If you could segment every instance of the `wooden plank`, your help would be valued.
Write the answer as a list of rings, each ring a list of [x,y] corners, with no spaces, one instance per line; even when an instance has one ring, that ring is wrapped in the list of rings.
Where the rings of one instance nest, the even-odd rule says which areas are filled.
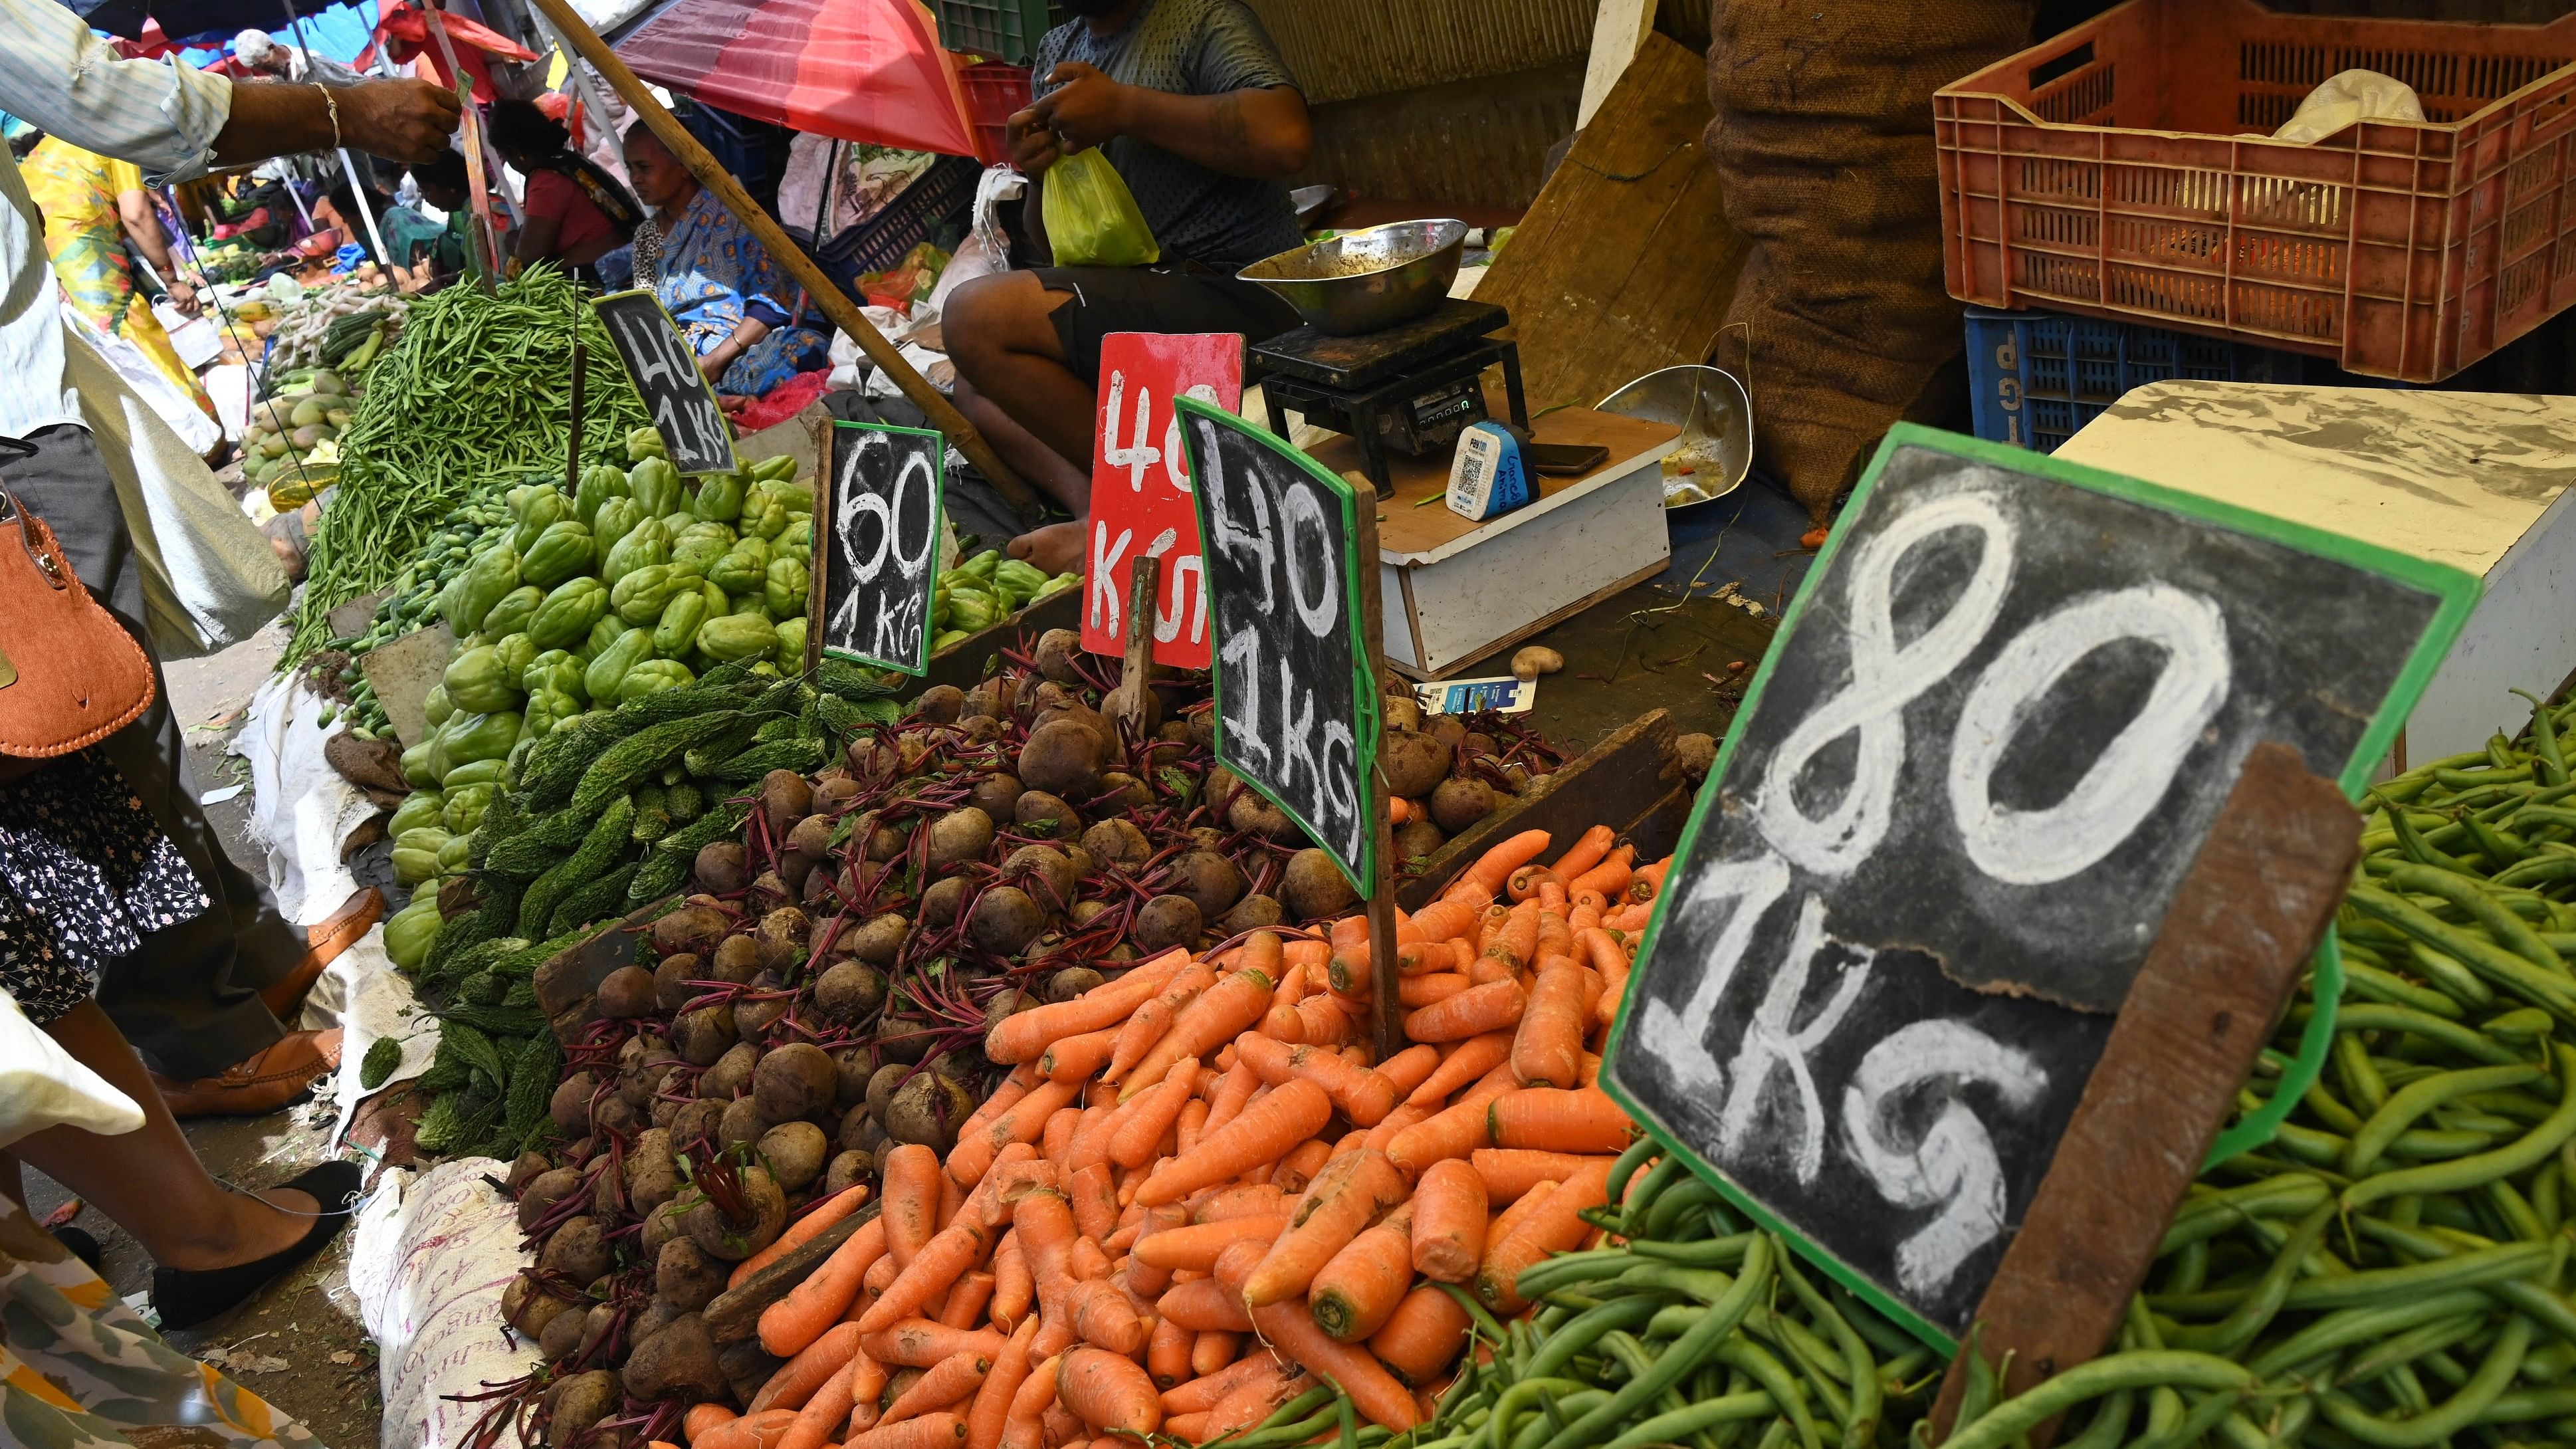
[[[1503,303],[1514,317],[1532,411],[1560,402],[1593,403],[1629,380],[1662,367],[1703,361],[1721,324],[1750,243],[1723,218],[1720,180],[1702,151],[1701,137],[1711,119],[1702,59],[1661,35],[1650,35],[1547,183],[1509,244],[1476,291],[1477,300]]]
[[[760,1313],[802,1281],[856,1231],[877,1217],[881,1205],[872,1201],[761,1269],[740,1285],[721,1294],[707,1305],[702,1315],[712,1341],[720,1345],[748,1340],[755,1334]]]
[[[424,628],[393,640],[365,654],[360,661],[361,672],[373,687],[397,740],[407,745],[422,742],[429,734],[425,711],[426,693],[440,684],[445,667],[455,651],[457,640],[445,622],[435,622]]]
[[[1657,0],[1600,0],[1595,16],[1576,125],[1578,130],[1588,125],[1628,67],[1647,35],[1653,33]]]
[[[680,898],[676,894],[648,903],[538,965],[532,981],[539,1008],[551,1019],[561,1022],[569,1012],[580,1011],[571,1023],[577,1028],[590,1015],[588,1007],[601,982],[614,971],[637,961],[638,947],[654,922],[674,908]]]
[[[1548,857],[1562,852],[1595,823],[1609,823],[1615,828],[1656,820],[1658,809],[1677,788],[1687,810],[1688,793],[1673,745],[1677,734],[1668,711],[1656,709],[1640,717],[1555,773],[1549,790],[1511,810],[1498,810],[1451,839],[1429,858],[1424,872],[1399,886],[1396,899],[1408,911],[1420,911],[1487,848],[1510,835],[1529,829],[1547,829],[1552,837]]]
[[[2297,749],[2267,740],[2253,748],[2128,994],[2106,1046],[2020,1228],[1977,1308],[1977,1349],[1992,1363],[2006,1359],[2005,1392],[2014,1395],[2094,1357],[2114,1335],[2178,1207],[2343,894],[2358,848],[2361,819],[2333,782],[2308,774]],[[1946,1431],[1964,1388],[1964,1352],[1953,1363],[1934,1413],[1935,1438]]]
[[[1064,589],[985,629],[932,654],[927,673],[919,678],[905,677],[897,687],[900,697],[912,698],[933,685],[948,684],[966,691],[985,679],[988,663],[1002,646],[1015,646],[1024,634],[1032,647],[1039,636],[1054,628],[1079,629],[1084,589],[1078,586]]]

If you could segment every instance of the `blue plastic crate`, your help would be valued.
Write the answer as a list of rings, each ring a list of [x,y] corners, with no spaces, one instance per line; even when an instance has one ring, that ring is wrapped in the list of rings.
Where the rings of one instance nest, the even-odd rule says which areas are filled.
[[[2032,311],[2002,311],[1966,308],[1966,341],[1975,435],[2048,453],[2135,387],[2175,378],[2258,383],[2308,382],[2308,359],[2299,355],[2159,328]]]

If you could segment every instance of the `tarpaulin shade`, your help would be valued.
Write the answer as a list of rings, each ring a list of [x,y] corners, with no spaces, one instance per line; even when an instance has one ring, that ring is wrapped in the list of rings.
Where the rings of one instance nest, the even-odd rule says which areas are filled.
[[[918,0],[678,0],[661,8],[617,43],[617,52],[639,75],[722,110],[841,140],[971,156],[976,149],[954,60],[939,44],[935,18]]]

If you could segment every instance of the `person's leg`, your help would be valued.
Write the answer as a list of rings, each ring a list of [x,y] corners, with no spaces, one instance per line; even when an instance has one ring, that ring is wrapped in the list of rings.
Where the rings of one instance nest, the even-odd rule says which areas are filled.
[[[193,1272],[253,1262],[292,1247],[306,1236],[321,1205],[305,1192],[281,1189],[268,1192],[269,1201],[225,1189],[207,1173],[131,1047],[96,1002],[86,1002],[43,1027],[71,1055],[136,1100],[146,1115],[142,1128],[115,1136],[102,1136],[66,1126],[54,1127],[11,1144],[9,1155],[47,1174],[134,1235],[161,1267]]]
[[[1008,465],[1049,499],[1077,515],[1087,512],[1088,478],[1078,465],[1039,440],[993,400],[977,390],[961,370],[950,398]]]

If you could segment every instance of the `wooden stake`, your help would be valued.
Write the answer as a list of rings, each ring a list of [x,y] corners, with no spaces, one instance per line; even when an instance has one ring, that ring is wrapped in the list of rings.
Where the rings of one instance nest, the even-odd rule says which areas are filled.
[[[1142,744],[1146,736],[1145,696],[1149,687],[1154,643],[1153,626],[1159,595],[1160,557],[1146,556],[1132,561],[1121,685],[1124,707],[1121,720],[1130,739]]]
[[[1978,1306],[1976,1352],[2003,1369],[2002,1393],[2016,1395],[2095,1356],[2115,1333],[2179,1205],[2340,900],[2358,851],[2361,818],[2332,782],[2309,774],[2298,751],[2275,741],[2256,745],[2165,918],[2028,1212]],[[1965,1386],[1965,1350],[1953,1362],[1932,1414],[1933,1442],[1946,1438]],[[2053,1425],[2029,1436],[2043,1447]]]
[[[568,496],[577,493],[581,469],[585,400],[586,347],[576,316],[573,330],[572,369],[564,491]]]
[[[1373,863],[1366,907],[1371,961],[1370,1020],[1377,1059],[1383,1062],[1406,1046],[1402,1027],[1396,954],[1394,859],[1388,785],[1381,765],[1375,763],[1379,741],[1372,741]],[[1377,523],[1378,500],[1369,486],[1354,487],[1356,524],[1352,559],[1359,575],[1366,672],[1364,698],[1374,705],[1382,699],[1384,686],[1382,572]],[[1370,712],[1382,722],[1382,704]]]
[[[868,356],[987,479],[1023,514],[1035,514],[1041,506],[1035,494],[993,451],[977,429],[923,377],[721,165],[653,96],[645,84],[565,0],[533,0],[560,36],[589,61],[672,154],[750,230],[780,267],[798,282],[832,324],[850,336]]]

